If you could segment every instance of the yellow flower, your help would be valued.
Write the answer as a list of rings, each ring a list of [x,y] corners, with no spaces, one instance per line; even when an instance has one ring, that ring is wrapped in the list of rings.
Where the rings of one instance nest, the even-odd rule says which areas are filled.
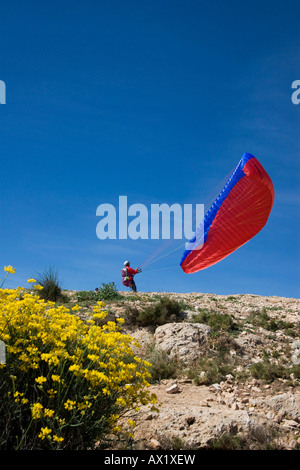
[[[47,417],[52,417],[54,414],[55,413],[54,410],[49,409],[45,408],[44,411],[44,416]]]
[[[6,272],[14,274],[15,273],[15,269],[10,265],[9,266],[5,266],[4,268],[4,272],[5,270]]]
[[[78,364],[73,364],[73,365],[69,367],[70,372],[71,371],[74,371],[75,372],[75,376],[80,370],[80,368]]]
[[[42,439],[46,438],[58,443],[64,438],[60,437],[62,427],[70,425],[61,419],[65,414],[70,418],[75,412],[82,421],[91,419],[91,427],[95,419],[99,419],[97,409],[99,401],[104,398],[111,398],[113,404],[108,422],[113,426],[117,424],[116,416],[111,413],[113,409],[119,407],[138,410],[138,406],[157,403],[156,397],[147,392],[150,363],[137,356],[132,347],[136,345],[134,338],[122,332],[120,327],[124,320],[120,318],[113,322],[108,322],[104,325],[98,321],[108,313],[103,310],[104,304],[100,301],[94,308],[94,318],[89,321],[83,321],[79,316],[74,314],[81,307],[74,305],[73,310],[64,306],[57,306],[54,302],[42,301],[37,294],[28,293],[25,289],[0,289],[0,325],[1,339],[7,344],[7,350],[11,357],[13,366],[8,372],[8,379],[12,387],[7,396],[13,403],[17,402],[22,412],[26,413],[30,405],[32,420],[42,420],[37,435]],[[27,400],[25,393],[16,392],[17,380],[20,372],[28,381],[26,390],[35,390],[36,396],[33,402]],[[72,393],[67,381],[70,377],[75,386],[76,394]],[[5,267],[6,273],[15,271],[13,267]],[[34,286],[35,279],[29,279],[30,287]],[[47,425],[52,427],[52,431],[48,427],[40,428]]]
[[[33,283],[38,282],[33,278],[29,279],[26,281],[29,283]]]
[[[37,284],[37,285],[34,286],[34,289],[38,290],[42,290],[43,288],[43,286]]]
[[[46,427],[45,428],[41,428],[41,431],[39,435],[37,436],[42,439],[42,440],[50,434],[51,434],[52,430]]]
[[[80,309],[81,311],[81,307],[78,305],[74,305],[76,306],[72,307],[72,310],[75,312],[79,311]]]
[[[76,403],[76,401],[73,401],[69,399],[68,398],[67,402],[64,403],[64,405],[65,409],[66,409],[70,411],[71,411]]]
[[[60,381],[60,376],[58,375],[53,374],[51,377],[53,381],[61,382]]]
[[[49,389],[51,390],[48,390],[48,393],[50,398],[54,398],[57,393],[57,391],[53,389]]]
[[[41,384],[47,381],[47,379],[45,377],[41,376],[37,378],[35,378],[35,381],[39,384]]]
[[[43,406],[43,405],[39,403],[34,403],[32,407],[32,418],[34,419],[38,419],[42,417],[43,413],[42,414]]]
[[[20,401],[20,397],[21,399],[24,395],[24,394],[17,391],[14,393],[15,402],[19,402]]]

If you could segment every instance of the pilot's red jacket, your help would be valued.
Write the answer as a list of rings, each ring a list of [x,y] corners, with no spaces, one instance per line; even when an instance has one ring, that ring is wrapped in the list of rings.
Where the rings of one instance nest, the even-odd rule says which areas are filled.
[[[133,280],[133,276],[138,273],[138,271],[137,269],[135,270],[129,266],[125,266],[121,271],[122,277],[122,283],[125,285],[131,284],[131,283]]]

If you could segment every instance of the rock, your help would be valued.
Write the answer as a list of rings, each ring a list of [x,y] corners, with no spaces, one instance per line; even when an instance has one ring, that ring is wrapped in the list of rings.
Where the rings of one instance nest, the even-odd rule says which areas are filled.
[[[291,359],[293,364],[296,365],[300,364],[300,350],[296,349],[292,355]]]
[[[147,415],[145,419],[145,420],[149,420],[149,421],[155,418],[156,416],[152,413],[151,413]]]
[[[190,416],[186,418],[186,422],[189,426],[193,424],[194,424],[195,420],[195,417],[194,416]]]
[[[233,404],[232,402],[231,409],[234,410],[239,410],[239,406],[235,401]]]
[[[281,424],[281,425],[285,427],[292,428],[299,427],[299,425],[296,421],[287,419],[284,419]]]
[[[220,384],[216,383],[215,383],[211,385],[211,389],[214,390],[221,390],[221,388]]]
[[[234,378],[232,374],[228,374],[226,375],[226,379],[228,382],[232,382],[233,378]]]
[[[291,419],[299,423],[300,423],[300,395],[294,395],[289,392],[278,395],[276,395],[267,400],[265,399],[256,399],[257,403],[267,409],[274,411],[283,419],[283,418]]]
[[[180,390],[177,384],[175,384],[171,385],[167,390],[166,388],[166,392],[170,394],[179,393]]]
[[[152,449],[156,450],[161,449],[161,445],[159,441],[154,438],[153,437],[150,441],[150,444],[149,444]]]
[[[207,325],[196,323],[186,323],[183,322],[179,323],[167,323],[156,328],[154,336],[155,342],[157,347],[166,352],[172,357],[182,360],[185,363],[189,363],[203,354],[203,349],[211,332],[211,328]]]

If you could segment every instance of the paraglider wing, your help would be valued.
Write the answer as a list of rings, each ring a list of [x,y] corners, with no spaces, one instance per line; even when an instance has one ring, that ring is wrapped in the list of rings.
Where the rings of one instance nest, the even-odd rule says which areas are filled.
[[[202,223],[197,229],[194,236],[190,241],[182,257],[180,265],[184,272],[191,273],[210,267],[226,257],[256,235],[266,224],[274,202],[274,187],[271,179],[263,167],[253,155],[245,153],[225,185],[223,189],[207,212]]]

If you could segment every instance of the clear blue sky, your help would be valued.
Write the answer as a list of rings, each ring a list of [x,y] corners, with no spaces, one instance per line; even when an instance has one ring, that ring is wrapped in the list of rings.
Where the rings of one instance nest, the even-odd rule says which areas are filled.
[[[205,203],[215,196],[225,178],[236,165],[245,151],[254,154],[270,174],[275,188],[275,203],[267,225],[257,236],[229,257],[209,269],[190,275],[183,273],[179,265],[184,247],[159,260],[136,278],[139,291],[206,292],[220,294],[245,293],[299,297],[299,143],[300,106],[292,103],[292,81],[300,79],[299,60],[299,1],[294,1],[182,0],[118,1],[114,0],[56,1],[50,2],[11,0],[1,5],[0,28],[0,79],[6,83],[6,105],[0,105],[0,144],[1,156],[0,179],[0,257],[2,266],[12,264],[17,273],[7,282],[7,286],[26,285],[26,279],[51,266],[58,270],[64,289],[89,290],[113,280],[121,290],[120,270],[126,258],[136,267],[166,243],[162,240],[99,240],[96,235],[96,209],[102,202],[117,205],[119,195],[128,195],[128,204],[141,203]],[[178,248],[178,240],[166,248]]]

